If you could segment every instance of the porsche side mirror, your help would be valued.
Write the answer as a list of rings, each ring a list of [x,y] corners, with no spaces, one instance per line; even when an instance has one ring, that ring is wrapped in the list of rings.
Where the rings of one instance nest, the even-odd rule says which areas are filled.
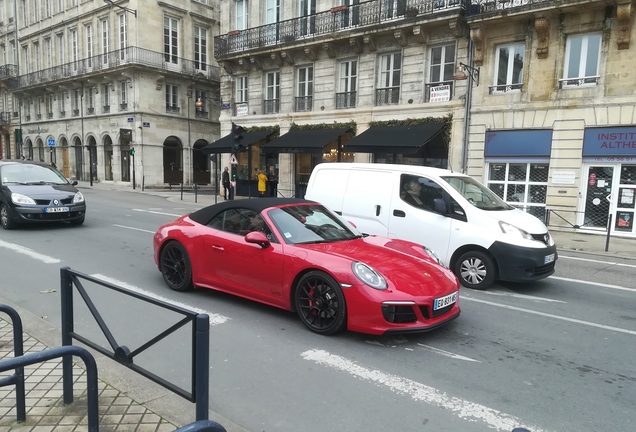
[[[265,235],[265,234],[259,231],[252,231],[254,232],[249,232],[245,237],[245,241],[248,243],[257,244],[263,248],[266,248],[270,246],[270,242]]]

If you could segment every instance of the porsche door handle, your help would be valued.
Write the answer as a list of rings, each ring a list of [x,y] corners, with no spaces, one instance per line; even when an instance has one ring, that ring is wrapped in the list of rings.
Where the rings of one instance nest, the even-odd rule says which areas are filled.
[[[213,245],[212,248],[212,249],[220,251],[224,251],[224,248],[221,246],[217,245]]]

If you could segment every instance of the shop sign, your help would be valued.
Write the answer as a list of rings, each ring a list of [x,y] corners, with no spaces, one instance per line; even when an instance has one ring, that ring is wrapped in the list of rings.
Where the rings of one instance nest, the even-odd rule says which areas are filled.
[[[571,171],[554,171],[552,174],[552,184],[567,184],[571,185],[575,184],[575,172]]]
[[[636,157],[636,127],[610,127],[608,128],[586,128],[584,133],[583,152],[583,157],[608,157],[613,156]]]
[[[248,104],[246,103],[239,103],[235,105],[236,107],[236,116],[247,116],[248,114]]]

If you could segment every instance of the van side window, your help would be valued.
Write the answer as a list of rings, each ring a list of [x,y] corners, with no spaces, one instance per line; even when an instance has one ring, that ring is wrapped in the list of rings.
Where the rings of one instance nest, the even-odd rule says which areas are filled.
[[[434,181],[425,177],[402,174],[400,182],[400,196],[402,200],[411,205],[429,211],[435,211],[435,199],[443,199],[443,189]]]

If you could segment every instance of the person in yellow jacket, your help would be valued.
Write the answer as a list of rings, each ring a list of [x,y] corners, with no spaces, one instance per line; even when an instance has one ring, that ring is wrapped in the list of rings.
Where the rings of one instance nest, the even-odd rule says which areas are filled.
[[[260,170],[259,170],[257,178],[258,178],[258,185],[257,187],[259,194],[260,197],[264,197],[266,193],[267,187],[268,176],[264,173],[262,169]]]

